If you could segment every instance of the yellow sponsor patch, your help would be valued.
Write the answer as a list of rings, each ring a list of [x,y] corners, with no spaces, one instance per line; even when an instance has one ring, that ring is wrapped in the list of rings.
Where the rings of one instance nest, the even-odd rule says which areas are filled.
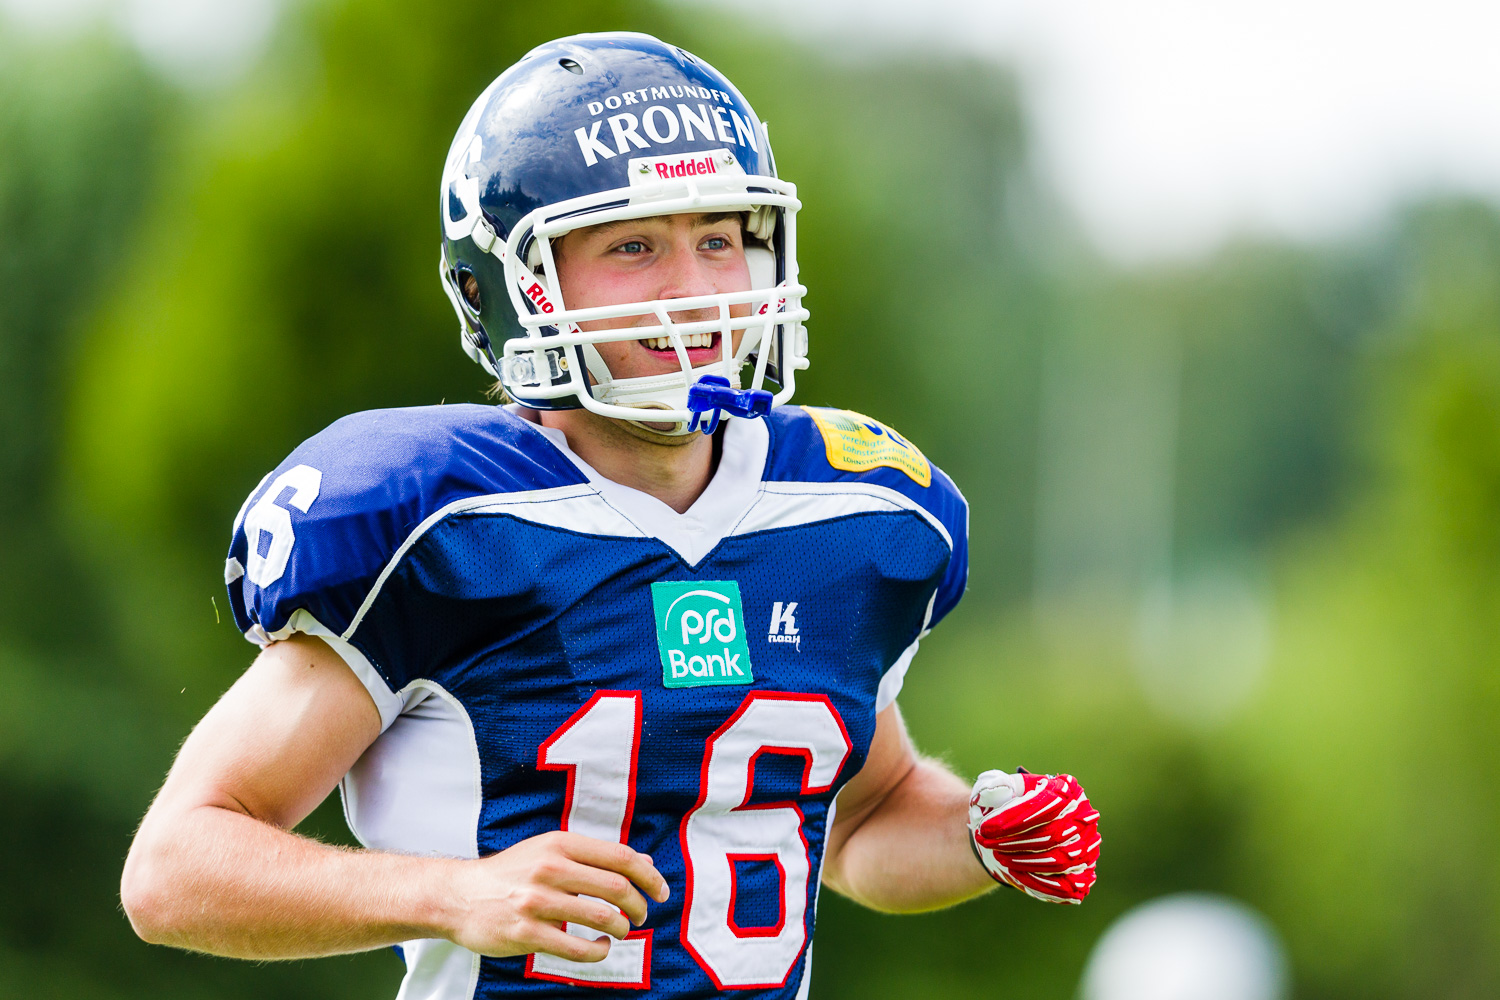
[[[853,411],[825,408],[805,407],[823,436],[828,464],[837,469],[859,472],[882,466],[898,469],[922,486],[927,488],[931,483],[931,466],[918,449],[890,427]]]

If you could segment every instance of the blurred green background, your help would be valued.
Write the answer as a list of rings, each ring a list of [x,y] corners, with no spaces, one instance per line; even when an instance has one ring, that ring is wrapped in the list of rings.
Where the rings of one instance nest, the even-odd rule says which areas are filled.
[[[185,733],[254,654],[229,621],[219,580],[230,523],[243,497],[295,444],[341,414],[366,407],[481,400],[486,380],[457,350],[455,322],[435,279],[437,175],[453,129],[482,86],[533,44],[571,31],[628,28],[656,32],[706,57],[740,85],[771,125],[782,173],[799,184],[814,360],[799,401],[859,409],[897,426],[958,480],[972,504],[973,570],[969,597],[923,647],[901,700],[917,740],[964,772],[1019,765],[1080,775],[1103,814],[1104,850],[1096,892],[1083,908],[1048,908],[1004,892],[952,911],[915,917],[876,916],[824,894],[813,997],[1072,997],[1090,947],[1133,904],[1179,889],[1229,893],[1264,913],[1286,942],[1297,998],[1500,997],[1500,748],[1500,215],[1483,203],[1436,199],[1407,205],[1362,235],[1320,247],[1244,241],[1193,263],[1125,270],[1097,258],[1025,167],[1028,139],[1012,79],[993,65],[935,56],[830,59],[708,10],[603,0],[497,5],[481,32],[461,9],[406,0],[346,0],[291,8],[260,66],[233,85],[198,94],[163,79],[108,31],[49,42],[0,27],[0,686],[0,995],[37,998],[394,996],[401,965],[389,952],[291,965],[242,965],[145,946],[133,938],[115,896],[129,837]],[[305,829],[346,839],[336,808],[323,807]]]

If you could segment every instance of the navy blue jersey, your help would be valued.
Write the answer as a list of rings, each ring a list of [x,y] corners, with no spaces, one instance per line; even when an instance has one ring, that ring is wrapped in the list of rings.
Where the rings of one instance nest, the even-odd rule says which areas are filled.
[[[805,996],[820,867],[835,794],[864,765],[878,713],[894,699],[920,637],[958,602],[966,581],[967,507],[952,482],[891,428],[847,411],[783,407],[764,420],[729,420],[718,469],[700,499],[683,515],[645,494],[604,479],[569,451],[563,436],[501,408],[465,405],[376,411],[347,416],[305,443],[259,485],[238,517],[226,571],[235,618],[248,637],[262,644],[298,631],[323,636],[359,676],[381,712],[383,731],[341,785],[349,826],[368,847],[424,855],[479,858],[557,828],[622,842],[650,855],[673,892],[602,964],[577,964],[546,956],[491,959],[438,940],[407,942],[402,998],[579,997],[606,987],[671,998],[705,997],[730,988],[758,998]]]

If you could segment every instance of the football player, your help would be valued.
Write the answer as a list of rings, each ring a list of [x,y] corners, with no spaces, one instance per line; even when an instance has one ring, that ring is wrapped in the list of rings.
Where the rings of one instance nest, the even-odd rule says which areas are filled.
[[[916,911],[953,904],[1003,881],[1045,901],[1078,902],[1090,891],[1098,850],[1097,815],[1072,777],[986,772],[973,788],[913,750],[895,702],[920,640],[957,604],[966,584],[967,505],[952,482],[894,429],[849,411],[785,406],[808,360],[793,185],[778,178],[764,126],[732,84],[702,60],[647,35],[616,33],[570,37],[536,48],[480,94],[457,133],[440,184],[441,280],[459,317],[463,346],[511,399],[506,406],[455,405],[356,413],[303,443],[251,493],[236,520],[226,575],[237,623],[264,650],[188,738],[135,840],[124,872],[123,902],[145,939],[234,957],[286,959],[397,945],[408,967],[401,997],[587,996],[600,987],[681,999],[740,989],[755,997],[805,997],[819,884],[885,911]],[[361,850],[339,850],[289,832],[337,784]]]

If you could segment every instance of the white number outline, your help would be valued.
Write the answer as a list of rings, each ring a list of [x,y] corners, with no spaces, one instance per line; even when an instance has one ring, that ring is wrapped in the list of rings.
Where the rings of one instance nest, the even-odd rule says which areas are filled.
[[[803,760],[800,796],[817,795],[831,790],[854,748],[840,713],[827,695],[765,691],[749,691],[735,712],[706,740],[700,766],[698,799],[679,824],[679,842],[687,878],[678,940],[719,990],[783,987],[806,954],[808,890],[814,875],[803,810],[797,800],[748,804],[754,791],[756,763],[763,754],[790,755]],[[700,826],[735,814],[791,812],[800,849],[795,880],[780,856],[784,843],[769,844],[772,850],[722,850],[706,860],[711,864],[721,859],[728,867],[728,912],[708,916],[721,919],[732,938],[746,942],[781,938],[795,909],[798,913],[794,949],[778,982],[727,982],[693,940],[691,931],[695,897],[695,869],[690,834],[696,816]],[[761,743],[745,755],[743,786],[738,802],[726,808],[721,800],[708,812],[714,762],[737,768],[729,777],[738,780],[738,754],[728,749],[724,758],[716,754],[721,739],[733,733],[757,705],[768,703],[820,705],[837,729],[839,748],[821,746],[815,738],[829,733],[802,733],[804,745]],[[598,828],[594,835],[616,832],[618,841],[627,844],[635,801],[643,716],[643,692],[598,690],[537,748],[537,770],[564,771],[567,779],[561,830],[578,825],[580,802],[577,796],[581,760],[549,760],[551,751],[607,700],[631,701],[634,723],[630,741],[629,766],[618,830]],[[576,963],[545,954],[528,954],[524,977],[588,987],[650,989],[653,929],[639,929],[627,935],[626,941],[643,940],[644,945],[625,954],[616,941],[603,963]],[[776,925],[742,928],[734,920],[738,890],[736,861],[771,861],[777,868],[779,901]],[[641,970],[633,982],[620,977],[618,968],[605,969],[614,960],[615,967],[627,962]],[[569,923],[568,932],[596,938],[598,933]],[[811,777],[818,770],[827,782],[814,784]],[[712,837],[712,826],[696,838]]]
[[[551,955],[533,953],[527,956],[524,978],[598,988],[649,989],[654,931],[650,928],[630,931],[624,942],[614,941],[606,958],[600,963],[574,962]],[[635,801],[643,711],[643,692],[599,690],[537,747],[537,769],[543,771],[564,771],[567,781],[561,828],[564,832],[577,824],[575,809],[580,762],[549,762],[550,751],[602,704],[608,701],[631,701],[633,708],[633,731],[631,735],[626,797],[616,838],[619,843],[627,843]],[[589,928],[568,923],[567,932],[595,939],[601,935]],[[633,978],[620,978],[621,966],[639,967]],[[640,946],[621,947],[625,942],[644,941]]]

